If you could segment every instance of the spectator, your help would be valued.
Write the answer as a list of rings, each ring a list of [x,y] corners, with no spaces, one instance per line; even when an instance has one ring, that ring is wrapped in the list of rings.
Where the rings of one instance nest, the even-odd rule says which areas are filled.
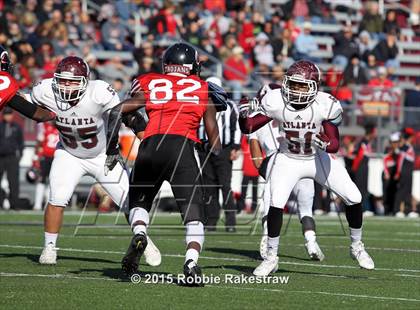
[[[136,12],[139,9],[137,3],[135,3],[139,1],[129,0],[119,0],[115,2],[115,6],[119,16],[120,16],[122,20],[128,21],[133,18],[132,17],[132,12]]]
[[[172,37],[176,36],[178,24],[181,24],[181,22],[178,22],[174,14],[175,6],[171,1],[165,0],[162,9],[159,10],[158,14],[151,19],[149,24],[149,28],[152,34],[159,36],[167,35]]]
[[[120,99],[122,100],[124,99],[128,89],[126,84],[123,79],[119,78],[117,78],[113,80],[112,85],[113,88],[117,93]]]
[[[84,45],[90,45],[92,46],[98,44],[97,33],[94,23],[91,20],[89,15],[85,13],[82,13],[80,17],[80,22],[78,26],[78,31],[80,35],[80,39],[86,44]]]
[[[235,46],[232,51],[232,56],[226,59],[225,64],[224,72],[224,76],[227,82],[226,83],[229,88],[231,88],[233,101],[234,100],[237,104],[241,98],[242,92],[243,87],[247,84],[247,75],[249,71],[244,59],[243,54],[243,50],[240,46]]]
[[[387,69],[384,67],[379,67],[377,70],[377,77],[370,80],[368,84],[369,86],[376,87],[391,88],[395,85],[393,83],[388,77]]]
[[[339,33],[334,39],[335,43],[333,49],[334,56],[334,60],[338,62],[338,64],[344,68],[347,66],[349,60],[352,55],[358,54],[358,48],[356,43],[353,38],[353,35],[351,26],[345,26],[342,32]]]
[[[374,43],[371,38],[369,33],[365,30],[361,32],[356,40],[356,41],[358,48],[358,52],[360,56],[362,61],[367,64],[368,55],[370,54],[374,47]]]
[[[396,13],[394,10],[391,10],[387,11],[385,19],[383,24],[383,28],[382,32],[385,33],[394,33],[398,36],[400,35],[401,31],[400,27],[397,22],[396,19]]]
[[[410,108],[408,109],[412,109],[415,108],[420,109],[420,77],[416,77],[416,82],[414,88],[410,89],[407,89],[405,95],[405,101],[404,106]],[[410,110],[409,110],[405,112],[404,120],[404,124],[407,126],[415,126],[420,129],[419,121],[419,117],[418,113],[414,113]]]
[[[54,9],[54,1],[52,0],[44,0],[43,2],[42,0],[42,5],[38,5],[36,8],[36,13],[38,21],[42,24],[42,23],[47,22],[50,18]]]
[[[255,62],[256,65],[260,65],[262,64],[266,65],[271,68],[274,64],[274,57],[273,48],[270,43],[268,36],[263,32],[261,32],[257,35],[256,40],[257,43],[253,50],[253,54]]]
[[[394,214],[394,209],[396,193],[400,177],[400,173],[398,168],[398,164],[401,160],[401,154],[399,149],[400,143],[400,133],[398,132],[390,135],[389,140],[390,145],[387,153],[383,159],[383,163],[384,169],[382,176],[383,192],[383,202],[385,209],[385,214]]]
[[[152,58],[148,57],[144,57],[139,67],[138,75],[149,73],[154,71],[153,66],[154,62]]]
[[[101,30],[102,38],[102,42],[106,50],[118,50],[116,51],[130,50],[130,46],[125,42],[125,39],[128,34],[128,32],[124,25],[122,24],[118,15],[114,13],[110,20],[106,21],[103,25]]]
[[[315,52],[318,48],[317,44],[314,38],[311,34],[312,24],[306,21],[303,26],[303,31],[297,38],[295,42],[295,55],[294,59],[297,60],[305,59],[314,62],[318,62],[319,60],[317,58],[312,56],[312,53]]]
[[[204,35],[201,39],[200,45],[201,49],[202,49],[210,55],[217,59],[218,57],[219,59],[219,54],[218,50],[214,44],[212,44],[212,41],[210,37],[206,35]],[[209,69],[213,68],[216,64],[216,62],[210,59],[207,55],[201,53],[200,58],[201,63],[202,61],[202,66]]]
[[[281,85],[282,81],[283,81],[284,71],[281,65],[275,65],[272,69],[272,75],[271,77],[272,81],[270,82],[275,83]]]
[[[368,171],[369,159],[372,154],[372,143],[376,137],[377,133],[375,125],[371,124],[365,124],[365,134],[361,141],[357,144],[354,150],[353,155],[355,156],[353,161],[351,170],[352,172],[350,175],[360,191],[362,195],[362,204],[364,211],[373,211],[368,201]]]
[[[6,107],[3,111],[3,120],[0,124],[0,181],[2,178],[4,173],[6,172],[9,185],[9,201],[12,208],[16,208],[19,203],[19,162],[22,156],[24,146],[23,133],[21,127],[13,121],[14,116],[11,108]]]
[[[367,84],[369,79],[366,70],[361,64],[358,54],[354,54],[351,58],[350,62],[344,71],[344,83],[347,84],[354,84],[358,85],[362,84]]]
[[[293,62],[292,56],[293,50],[293,43],[291,39],[291,33],[289,29],[285,28],[281,34],[276,38],[274,40],[272,46],[273,44],[273,51],[275,59],[275,61],[279,63],[283,63],[285,62],[288,64],[292,62]],[[286,68],[289,65],[285,65]]]
[[[225,60],[232,55],[233,48],[235,48],[238,44],[237,40],[236,40],[235,36],[231,35],[228,35],[225,39],[225,44],[221,47],[219,51],[220,58],[223,62]]]
[[[102,79],[100,74],[98,70],[98,67],[97,60],[96,56],[91,53],[89,53],[84,58],[87,63],[89,67],[90,75],[90,79],[95,80]]]
[[[367,57],[366,69],[367,71],[369,81],[370,80],[376,78],[377,76],[378,65],[376,60],[376,56],[374,54],[370,53]]]
[[[100,74],[103,79],[111,81],[115,79],[119,78],[123,80],[128,83],[132,76],[137,73],[138,68],[133,66],[128,67],[123,64],[122,59],[118,56],[114,56],[111,60],[106,63],[98,68]]]
[[[366,5],[367,5],[367,11],[363,16],[362,20],[359,26],[359,33],[363,31],[363,30],[367,30],[375,39],[379,39],[383,30],[383,21],[381,16],[379,13],[379,5],[377,2],[373,1],[369,1]]]
[[[383,63],[387,66],[396,68],[399,67],[399,62],[396,58],[398,55],[398,48],[396,44],[397,38],[395,33],[391,32],[386,34],[386,39],[382,40],[377,44],[372,52],[375,54],[377,61]]]
[[[193,22],[189,24],[189,25],[184,36],[185,41],[195,46],[197,46],[200,44],[200,40],[201,36],[199,24],[197,22]]]
[[[410,209],[408,216],[412,218],[418,218],[419,216],[417,210],[416,205],[412,196],[413,175],[414,171],[415,153],[412,143],[414,135],[414,129],[407,127],[401,131],[402,138],[400,150],[401,154],[401,158],[398,164],[397,170],[399,173],[399,182],[395,196],[395,204],[394,209],[395,211],[399,210],[396,215],[399,217],[405,217],[405,209]]]

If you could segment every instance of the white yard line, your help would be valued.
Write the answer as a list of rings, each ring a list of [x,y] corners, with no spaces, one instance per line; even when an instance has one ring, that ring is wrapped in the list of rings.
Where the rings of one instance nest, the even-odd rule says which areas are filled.
[[[319,291],[299,290],[272,289],[268,288],[248,287],[231,286],[221,285],[205,285],[209,288],[230,289],[248,291],[256,291],[278,293],[294,293],[301,294],[322,295],[354,298],[371,299],[389,301],[394,301],[415,302],[419,304],[420,300],[418,299],[395,297],[385,297],[381,296],[361,295],[357,294],[337,293]],[[74,276],[63,274],[38,274],[16,273],[12,273],[0,272],[0,277],[36,277],[58,279],[68,279],[85,280],[108,281],[112,281],[116,282],[120,279],[114,279],[102,277],[84,277]]]
[[[280,264],[288,265],[303,266],[308,266],[325,268],[348,269],[361,269],[357,266],[337,265],[330,265],[315,263],[305,263],[285,261],[281,261]],[[59,248],[60,251],[73,252],[86,253],[90,253],[113,254],[124,255],[126,252],[118,251],[113,251],[85,249],[67,248]],[[256,260],[250,258],[246,259],[242,258],[235,258],[203,256],[200,256],[200,259],[215,260],[224,261],[251,262],[255,262]],[[28,246],[16,245],[0,244],[0,247],[6,248],[27,249],[35,249],[40,250],[43,248],[39,246]],[[406,272],[420,273],[420,269],[407,269],[379,268],[375,268],[376,270],[381,271]],[[162,257],[182,258],[186,257],[182,254],[162,254]]]
[[[255,291],[276,292],[287,293],[310,294],[314,294],[334,296],[343,297],[357,298],[372,299],[386,300],[395,301],[420,302],[419,299],[404,298],[396,297],[384,297],[380,296],[362,295],[355,294],[337,293],[318,291],[311,291],[307,290],[303,291],[299,290],[284,290],[280,289],[258,288],[235,287],[233,286],[224,286],[208,285],[205,287],[210,287],[222,289],[229,289],[244,290]]]

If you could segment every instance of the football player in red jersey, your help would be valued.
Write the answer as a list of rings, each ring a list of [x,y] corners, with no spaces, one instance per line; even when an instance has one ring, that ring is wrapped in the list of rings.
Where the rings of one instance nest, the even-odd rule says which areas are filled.
[[[37,106],[31,103],[18,94],[19,87],[17,82],[11,74],[12,70],[12,64],[7,51],[0,44],[0,110],[7,105],[25,116],[39,122],[41,122],[55,119],[55,113],[51,112],[47,110]]]
[[[220,152],[221,146],[216,118],[217,106],[217,99],[209,95],[209,87],[215,88],[199,78],[200,65],[197,51],[188,44],[176,43],[168,48],[163,55],[163,74],[149,73],[138,77],[132,82],[131,97],[122,103],[122,113],[131,112],[145,106],[149,119],[131,177],[129,194],[130,222],[134,235],[127,252],[122,261],[122,269],[129,274],[137,272],[138,262],[147,245],[146,232],[149,221],[149,213],[154,199],[164,180],[170,182],[186,228],[186,240],[187,248],[184,267],[184,274],[190,285],[200,285],[201,271],[197,263],[204,240],[203,216],[204,204],[200,172],[195,146],[199,142],[197,131],[203,117],[211,151],[216,154]]]
[[[40,169],[40,178],[36,185],[35,198],[33,210],[42,210],[42,206],[45,190],[45,188],[53,160],[56,146],[59,141],[59,133],[55,125],[51,122],[46,122],[37,125],[37,141],[36,154],[34,160],[37,162]]]

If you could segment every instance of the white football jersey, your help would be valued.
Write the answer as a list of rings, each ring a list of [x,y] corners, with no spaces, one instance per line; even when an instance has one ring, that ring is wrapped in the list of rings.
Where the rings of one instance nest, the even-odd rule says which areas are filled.
[[[279,123],[280,130],[284,131],[285,139],[281,139],[279,148],[282,152],[291,157],[296,157],[303,158],[307,157],[312,158],[316,153],[316,149],[312,142],[313,137],[321,131],[322,126],[322,122],[328,120],[338,125],[341,121],[342,117],[342,108],[340,103],[336,98],[329,94],[324,92],[319,92],[315,98],[314,102],[304,109],[300,110],[295,110],[290,106],[285,104],[281,93],[281,89],[268,90],[261,100],[260,110],[266,115],[272,118]]]
[[[118,95],[112,87],[107,83],[101,80],[93,80],[89,81],[86,92],[78,104],[64,111],[58,108],[52,87],[52,79],[45,79],[36,85],[33,89],[31,95],[31,100],[35,103],[48,109],[56,113],[56,126],[59,131],[60,141],[57,147],[62,147],[71,154],[80,158],[94,158],[106,151],[106,130],[108,113],[105,113],[120,103]]]

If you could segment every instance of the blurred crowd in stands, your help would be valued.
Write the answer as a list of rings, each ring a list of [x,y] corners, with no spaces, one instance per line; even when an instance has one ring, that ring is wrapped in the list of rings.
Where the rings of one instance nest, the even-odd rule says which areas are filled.
[[[103,79],[111,83],[121,97],[125,96],[135,75],[159,70],[160,56],[171,40],[183,40],[199,48],[204,74],[214,75],[219,64],[225,87],[230,90],[232,99],[238,102],[243,94],[250,90],[254,92],[265,82],[281,82],[284,72],[290,64],[299,59],[308,59],[318,63],[323,72],[325,89],[337,97],[344,106],[353,107],[358,104],[361,97],[368,98],[376,110],[378,101],[384,101],[396,105],[420,109],[420,76],[418,72],[407,77],[397,73],[408,65],[399,60],[403,50],[399,46],[400,42],[420,42],[420,0],[385,1],[339,0],[284,0],[280,1],[260,0],[119,0],[115,1],[99,0],[93,1],[71,0],[0,0],[0,44],[8,48],[15,66],[14,73],[23,92],[28,92],[33,84],[40,79],[51,77],[57,64],[62,57],[73,54],[83,57],[90,66],[92,79]],[[419,140],[420,114],[418,110],[398,114],[394,126],[414,127],[412,144]],[[357,125],[365,125],[366,119],[377,120],[376,115],[361,111],[357,116]],[[356,143],[353,138],[345,136],[343,147]],[[418,70],[420,63],[414,59],[409,66]],[[413,49],[410,56],[420,56],[420,49]],[[392,107],[384,116],[394,116]],[[382,89],[380,93],[371,93],[374,88]]]

